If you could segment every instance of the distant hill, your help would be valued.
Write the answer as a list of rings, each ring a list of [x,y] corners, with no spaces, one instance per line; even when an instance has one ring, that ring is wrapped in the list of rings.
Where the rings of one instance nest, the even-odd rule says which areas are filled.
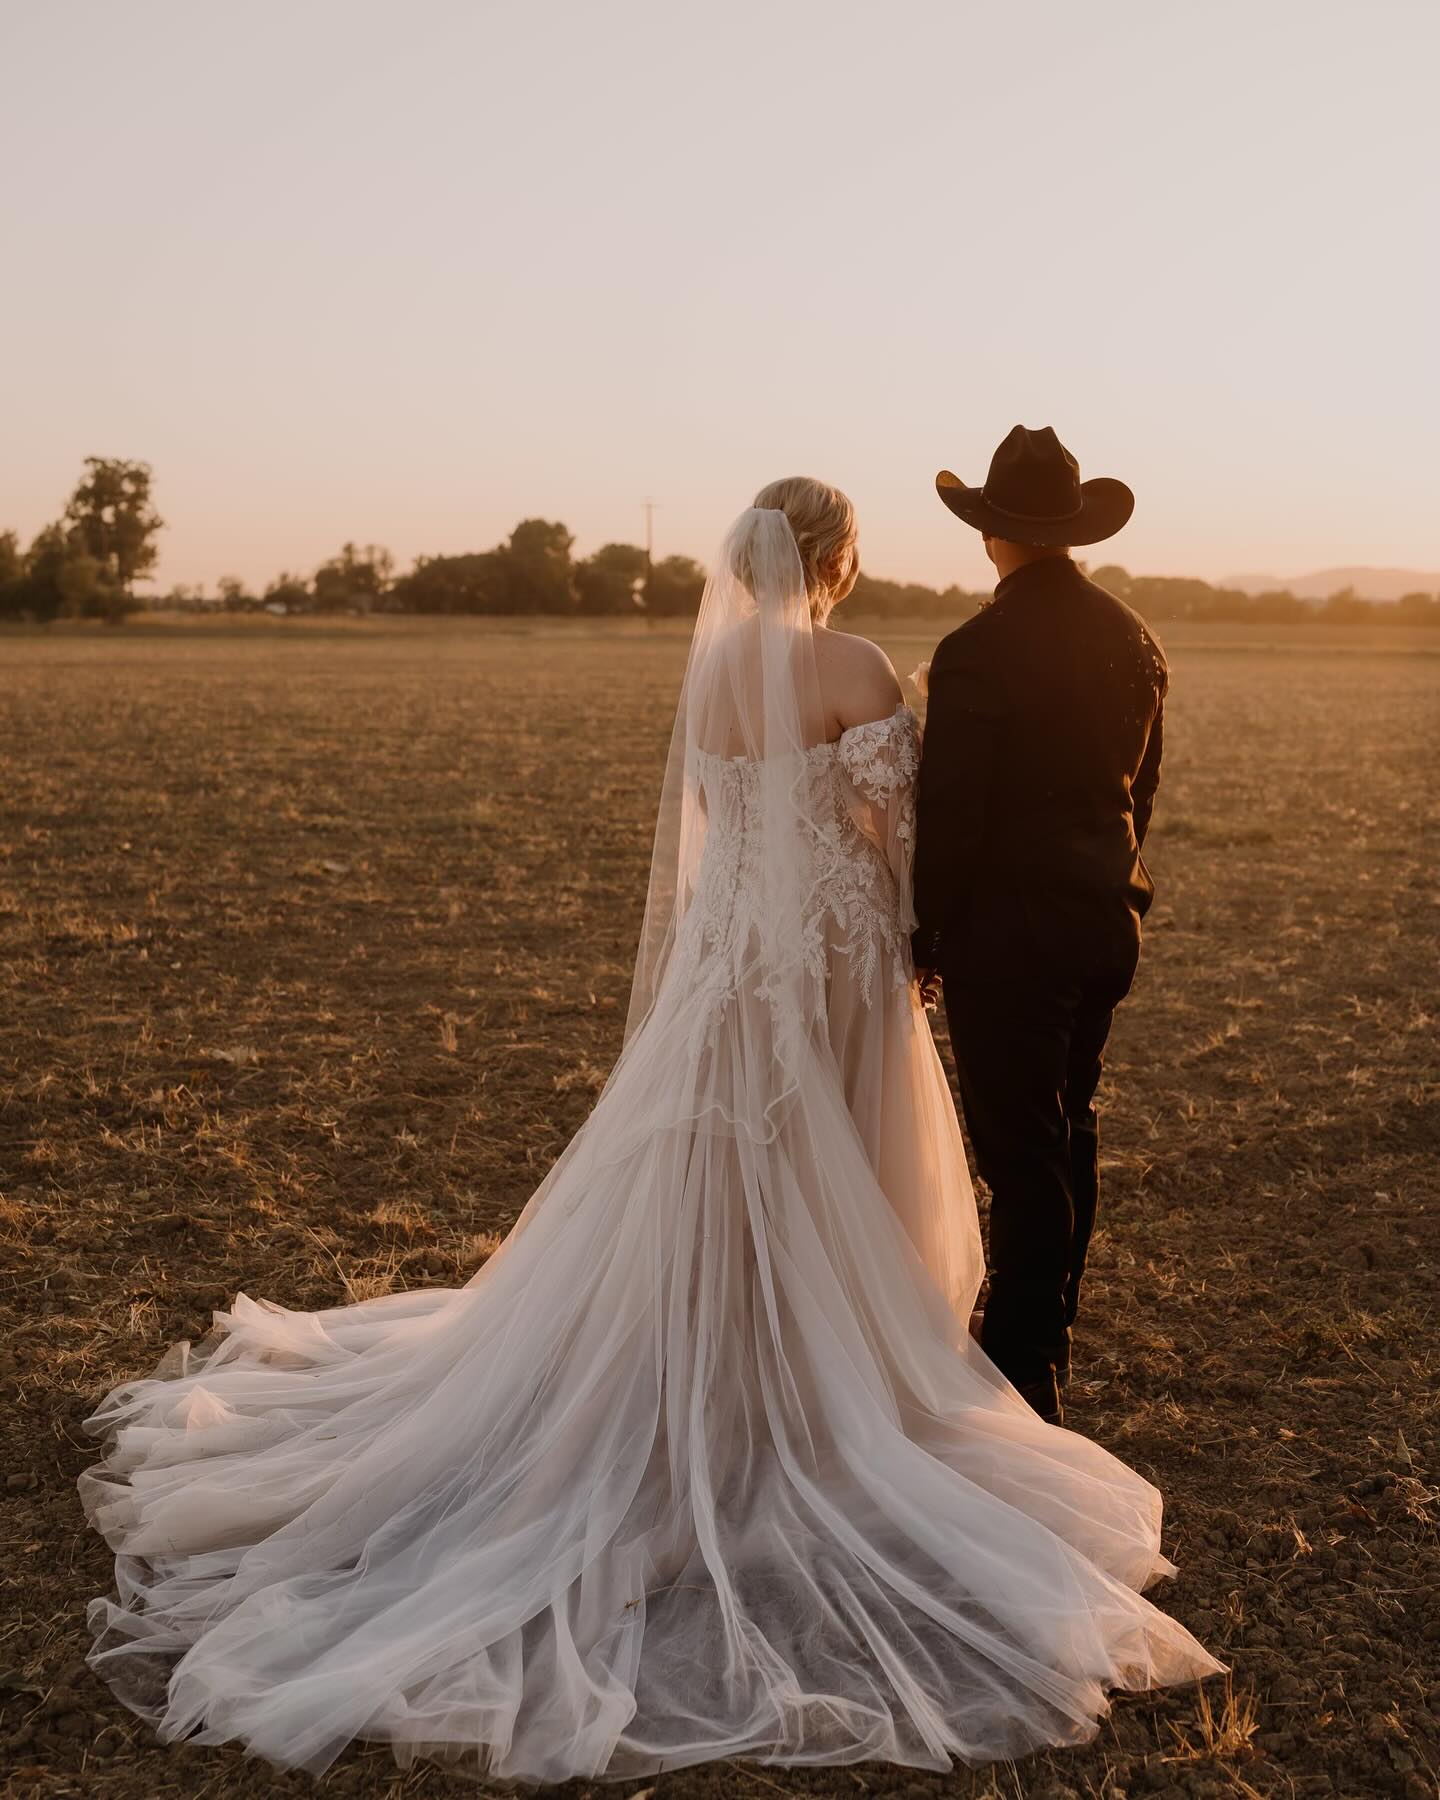
[[[1343,589],[1350,588],[1361,598],[1377,601],[1393,601],[1411,592],[1440,593],[1440,572],[1358,566],[1333,568],[1293,578],[1283,578],[1259,574],[1232,575],[1221,585],[1253,595],[1267,592],[1286,591],[1304,599],[1324,599]]]

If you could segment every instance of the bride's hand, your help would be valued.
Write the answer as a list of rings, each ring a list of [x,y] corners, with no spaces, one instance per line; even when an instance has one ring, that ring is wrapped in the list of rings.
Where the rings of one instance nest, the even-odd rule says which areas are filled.
[[[922,1005],[928,1011],[934,1011],[939,1003],[941,992],[941,980],[938,970],[932,968],[916,969],[916,978]]]

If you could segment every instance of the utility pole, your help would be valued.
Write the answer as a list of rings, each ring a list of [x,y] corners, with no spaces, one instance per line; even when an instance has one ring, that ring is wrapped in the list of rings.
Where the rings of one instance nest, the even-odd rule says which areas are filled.
[[[652,565],[653,559],[653,513],[657,502],[647,497],[642,502],[645,518],[645,551],[647,572]]]

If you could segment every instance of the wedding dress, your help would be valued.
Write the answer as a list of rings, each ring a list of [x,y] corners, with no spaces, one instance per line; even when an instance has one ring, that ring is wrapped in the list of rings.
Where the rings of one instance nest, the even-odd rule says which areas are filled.
[[[909,875],[919,728],[908,708],[825,740],[803,575],[784,515],[753,510],[736,523],[702,603],[667,773],[627,1043],[604,1093],[501,1247],[464,1289],[392,1295],[309,1315],[240,1296],[207,1345],[112,1393],[92,1420],[109,1453],[80,1483],[88,1514],[116,1551],[118,1598],[91,1602],[94,1667],[168,1738],[238,1743],[278,1764],[322,1771],[351,1740],[388,1740],[398,1759],[477,1753],[492,1774],[532,1781],[637,1774],[722,1756],[801,1764],[877,1759],[938,1769],[1089,1738],[1113,1690],[1203,1677],[1221,1666],[1139,1591],[1162,1572],[1160,1495],[1142,1478],[1086,1438],[1041,1422],[967,1334],[983,1264],[956,1115],[908,967]]]

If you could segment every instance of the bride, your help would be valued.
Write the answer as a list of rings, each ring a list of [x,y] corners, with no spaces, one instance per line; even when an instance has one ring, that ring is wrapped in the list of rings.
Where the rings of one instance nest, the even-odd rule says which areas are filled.
[[[238,1743],[277,1764],[322,1771],[352,1739],[388,1740],[399,1760],[476,1752],[492,1774],[536,1782],[634,1774],[733,1755],[793,1765],[877,1759],[929,1768],[1004,1758],[1093,1735],[1108,1693],[1201,1677],[1221,1666],[1139,1591],[1164,1572],[1157,1491],[1096,1444],[1038,1419],[967,1335],[983,1257],[957,1120],[908,961],[909,877],[919,730],[882,652],[825,624],[856,576],[854,509],[836,490],[798,478],[766,487],[730,530],[701,604],[673,735],[625,1045],[601,1098],[497,1252],[462,1290],[399,1294],[309,1315],[240,1295],[207,1344],[111,1394],[91,1422],[109,1453],[80,1483],[89,1517],[117,1553],[117,1598],[92,1601],[93,1665],[169,1739]]]

